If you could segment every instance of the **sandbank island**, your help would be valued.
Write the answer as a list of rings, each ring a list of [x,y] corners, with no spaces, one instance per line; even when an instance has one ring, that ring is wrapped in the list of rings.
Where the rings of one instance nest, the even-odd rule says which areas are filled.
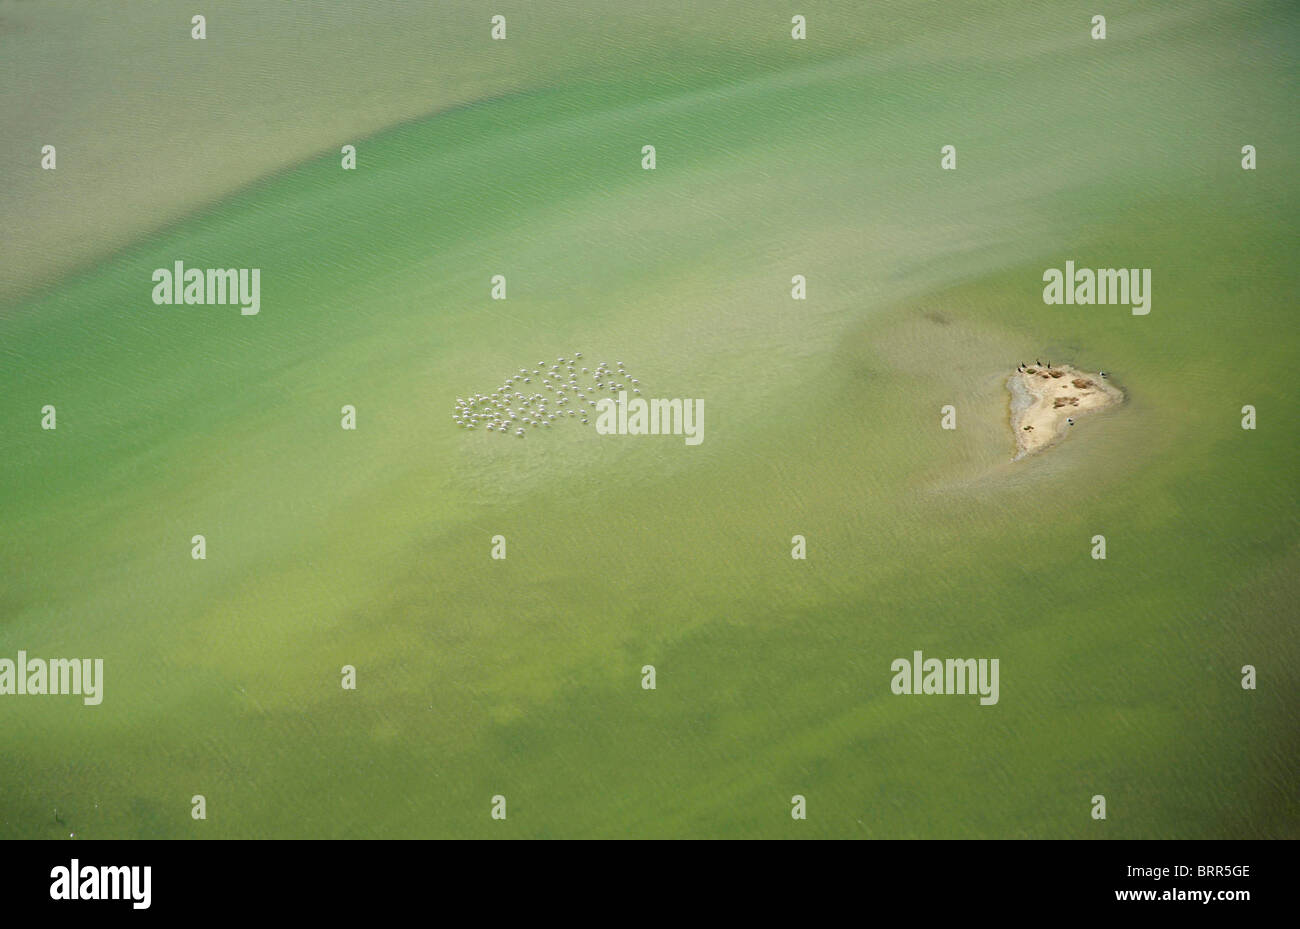
[[[1018,459],[1047,447],[1065,435],[1082,414],[1117,405],[1123,401],[1123,392],[1108,382],[1104,372],[1084,373],[1070,365],[1050,366],[1037,363],[1019,366],[1007,383],[1011,394],[1011,424],[1016,440]]]

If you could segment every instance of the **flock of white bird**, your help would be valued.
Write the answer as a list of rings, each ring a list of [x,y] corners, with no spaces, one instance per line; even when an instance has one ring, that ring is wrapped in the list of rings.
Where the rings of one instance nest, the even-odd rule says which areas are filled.
[[[457,399],[452,418],[459,427],[473,429],[482,426],[488,431],[525,437],[527,429],[548,427],[565,417],[579,417],[583,424],[589,423],[589,411],[595,408],[599,397],[607,392],[616,403],[619,391],[626,390],[640,395],[639,380],[628,375],[623,362],[616,362],[616,371],[602,360],[593,371],[580,365],[583,353],[575,352],[571,358],[560,357],[548,369],[545,362],[539,362],[534,369],[523,368],[507,377],[502,385],[489,394],[478,393]],[[519,387],[526,385],[531,388],[535,379],[543,390],[525,393]]]

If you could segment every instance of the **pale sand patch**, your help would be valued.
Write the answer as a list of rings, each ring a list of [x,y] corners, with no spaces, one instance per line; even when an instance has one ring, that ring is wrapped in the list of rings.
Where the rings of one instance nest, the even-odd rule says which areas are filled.
[[[1070,365],[1053,366],[1049,369],[1036,365],[1030,365],[1021,371],[1013,372],[1007,383],[1011,394],[1011,423],[1016,439],[1018,459],[1047,447],[1063,437],[1071,427],[1069,420],[1077,421],[1081,415],[1119,404],[1123,401],[1123,392],[1098,374],[1082,372]]]

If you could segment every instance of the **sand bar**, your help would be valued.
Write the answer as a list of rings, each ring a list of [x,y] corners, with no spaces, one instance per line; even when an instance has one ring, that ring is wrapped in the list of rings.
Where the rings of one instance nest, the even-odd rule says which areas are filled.
[[[1099,373],[1082,372],[1070,365],[1046,366],[1030,364],[1013,372],[1007,383],[1011,394],[1011,424],[1016,440],[1018,459],[1052,445],[1066,434],[1081,415],[1117,405],[1123,401],[1123,392]]]

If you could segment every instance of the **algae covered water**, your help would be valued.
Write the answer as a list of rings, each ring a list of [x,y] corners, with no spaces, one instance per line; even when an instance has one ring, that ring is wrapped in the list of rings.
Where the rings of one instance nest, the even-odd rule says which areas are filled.
[[[100,658],[104,699],[0,695],[0,835],[8,837],[1295,837],[1297,474],[1293,435],[1296,11],[1292,4],[1142,4],[1109,15],[1104,41],[1072,3],[818,4],[798,41],[784,4],[528,4],[496,43],[481,4],[223,5],[203,43],[189,38],[191,10],[165,2],[117,21],[78,3],[0,9],[6,170],[0,332],[0,658]],[[650,397],[704,401],[704,441],[540,427],[520,442],[452,422],[455,400],[579,349],[592,364],[624,362]],[[1045,452],[1015,462],[1006,376],[1037,356],[1112,375],[1127,397]],[[891,692],[892,662],[923,656],[999,660],[999,699]],[[1121,305],[1044,303],[1045,270],[1078,267],[1150,269],[1149,314]],[[259,305],[155,303],[153,272],[179,263],[197,269],[260,269]],[[57,146],[57,170],[39,169],[43,144]],[[807,820],[790,818],[792,796],[807,798]],[[508,798],[508,819],[490,817],[492,797]]]

